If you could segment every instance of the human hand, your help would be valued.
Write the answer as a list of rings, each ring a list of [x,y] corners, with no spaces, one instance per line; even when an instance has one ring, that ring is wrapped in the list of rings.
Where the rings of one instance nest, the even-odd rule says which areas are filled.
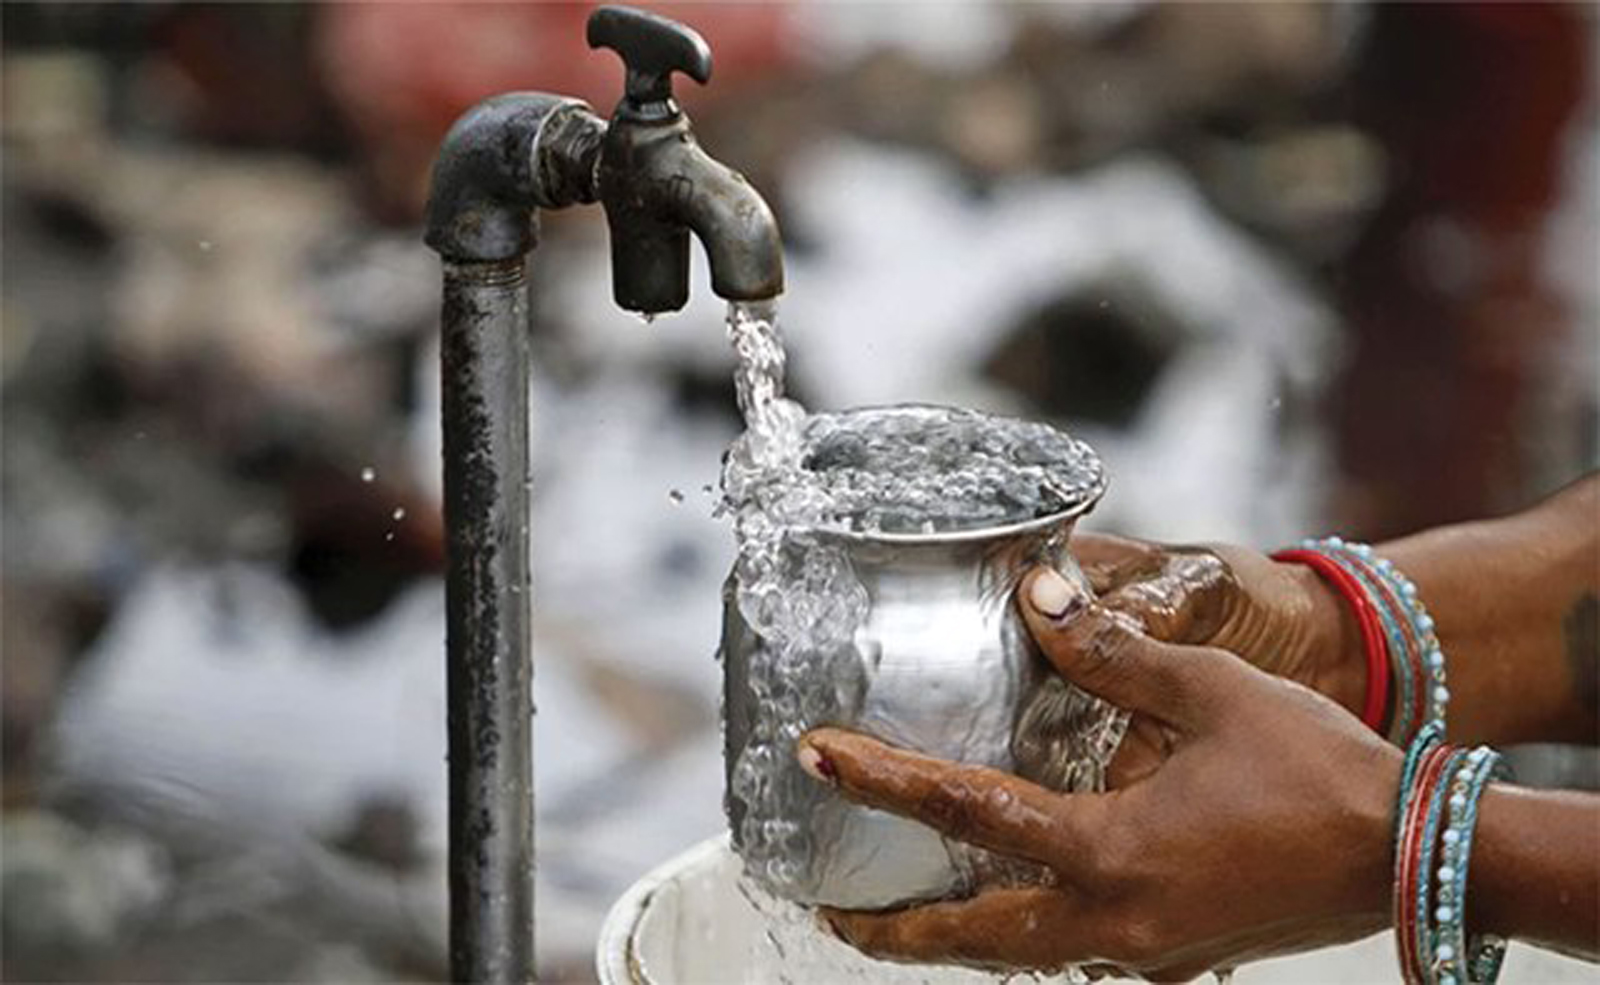
[[[1078,686],[1138,715],[1164,734],[1163,757],[1146,775],[1104,794],[1059,794],[997,770],[944,762],[837,729],[815,729],[798,744],[801,765],[851,799],[920,821],[952,838],[1043,864],[1054,874],[1048,885],[986,889],[969,900],[935,903],[892,912],[823,911],[836,933],[867,953],[894,960],[967,964],[999,969],[1057,969],[1068,964],[1159,980],[1179,980],[1269,955],[1356,939],[1388,924],[1391,814],[1400,772],[1400,754],[1331,702],[1298,684],[1262,672],[1218,649],[1160,642],[1135,631],[1128,616],[1093,601],[1056,573],[1040,568],[1024,579],[1019,602],[1031,631],[1057,670]]]
[[[1105,535],[1077,534],[1070,547],[1104,608],[1132,615],[1147,634],[1166,642],[1212,646],[1237,654],[1261,669],[1310,687],[1359,715],[1365,692],[1365,667],[1356,622],[1335,592],[1314,571],[1302,565],[1277,562],[1259,552],[1235,545],[1169,546]]]

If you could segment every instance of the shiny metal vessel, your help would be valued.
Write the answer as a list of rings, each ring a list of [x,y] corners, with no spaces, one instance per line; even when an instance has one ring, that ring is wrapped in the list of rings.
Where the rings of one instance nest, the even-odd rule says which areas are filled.
[[[1099,781],[1067,766],[1092,743],[1114,747],[1124,720],[1114,710],[1062,681],[1043,662],[1011,600],[1018,581],[1033,564],[1047,563],[1081,582],[1082,576],[1066,547],[1073,525],[1099,499],[1102,483],[1085,500],[1051,516],[1003,526],[922,535],[838,533],[816,535],[842,545],[871,603],[852,640],[862,688],[853,709],[833,724],[871,734],[893,744],[951,760],[1001,768],[1065,790]],[[981,853],[947,840],[923,825],[853,804],[825,790],[793,798],[793,818],[809,832],[807,856],[799,861],[804,876],[786,894],[796,902],[872,909],[968,891],[983,864]],[[728,580],[723,633],[725,753],[729,782],[761,709],[748,682],[749,666],[765,644],[738,612],[736,574]],[[735,847],[741,847],[742,803],[732,795],[727,802]]]

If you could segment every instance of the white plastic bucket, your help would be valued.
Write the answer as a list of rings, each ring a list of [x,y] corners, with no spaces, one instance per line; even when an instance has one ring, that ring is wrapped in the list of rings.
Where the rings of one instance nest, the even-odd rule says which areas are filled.
[[[782,934],[786,949],[781,955],[768,940],[769,923],[739,890],[740,863],[723,836],[706,840],[664,863],[633,885],[613,906],[602,927],[596,954],[598,975],[603,985],[710,985],[714,983],[925,983],[929,985],[996,985],[1002,977],[957,969],[889,964],[870,960],[817,930],[792,925]],[[1235,985],[1288,985],[1314,981],[1322,985],[1358,985],[1395,979],[1392,937],[1383,933],[1357,943],[1249,965],[1239,971]],[[1594,965],[1514,943],[1506,965],[1506,981],[1534,981],[1551,985],[1593,985]]]
[[[821,982],[924,983],[928,985],[995,985],[995,976],[962,969],[892,964],[871,960],[806,923],[790,924],[778,933],[784,948],[775,947],[769,932],[773,926],[740,891],[740,863],[723,835],[698,844],[661,865],[633,885],[613,906],[603,924],[597,947],[597,971],[602,985],[709,985],[713,983]]]
[[[745,960],[750,936],[758,932],[759,915],[737,892],[738,861],[723,836],[702,842],[664,863],[635,883],[611,908],[602,927],[597,948],[597,969],[601,985],[633,985],[725,981],[740,981],[739,969]],[[696,946],[681,946],[690,939]]]

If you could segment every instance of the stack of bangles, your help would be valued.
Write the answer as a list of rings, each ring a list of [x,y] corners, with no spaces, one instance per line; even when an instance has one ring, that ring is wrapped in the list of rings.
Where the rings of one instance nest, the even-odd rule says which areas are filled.
[[[1366,724],[1406,750],[1396,810],[1393,918],[1402,974],[1408,985],[1477,985],[1496,981],[1505,952],[1505,941],[1488,935],[1467,939],[1465,907],[1471,847],[1480,799],[1490,781],[1510,776],[1500,755],[1486,746],[1468,750],[1445,744],[1445,712],[1449,700],[1443,651],[1413,583],[1368,546],[1333,538],[1310,541],[1273,555],[1277,561],[1305,564],[1330,584],[1348,604],[1360,628],[1369,676],[1362,716]]]
[[[1405,747],[1429,721],[1443,724],[1450,695],[1446,683],[1445,660],[1431,619],[1423,606],[1415,585],[1387,560],[1377,556],[1369,546],[1333,538],[1303,541],[1299,547],[1274,553],[1273,560],[1308,565],[1340,594],[1354,614],[1363,639],[1368,675],[1362,719],[1370,727],[1385,734],[1394,745]]]

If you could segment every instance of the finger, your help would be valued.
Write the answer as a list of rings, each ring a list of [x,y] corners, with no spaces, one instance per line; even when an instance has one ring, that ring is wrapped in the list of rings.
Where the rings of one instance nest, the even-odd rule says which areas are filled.
[[[1152,776],[1173,753],[1174,745],[1169,728],[1146,716],[1136,715],[1131,717],[1125,734],[1105,768],[1105,786],[1109,791],[1126,789]]]
[[[1163,550],[1156,545],[1109,535],[1084,533],[1074,535],[1071,541],[1072,556],[1096,593],[1104,593],[1140,576],[1158,573],[1162,566]]]
[[[1089,584],[1091,589],[1097,596],[1114,591],[1124,580],[1119,572],[1112,569],[1100,567],[1081,567],[1080,571]]]
[[[879,913],[825,909],[821,913],[837,936],[868,954],[895,961],[963,964],[993,969],[1055,970],[1088,956],[1075,936],[1086,923],[1072,898],[1058,890],[1041,888],[991,890],[969,900],[930,904],[893,912]]]
[[[1091,809],[1084,804],[1069,805],[1069,798],[997,769],[954,763],[894,748],[867,736],[832,728],[819,728],[803,736],[796,751],[802,767],[813,776],[834,785],[849,799],[919,821],[951,838],[1005,854],[1034,860],[1054,867],[1063,867],[1069,846],[1073,851],[1086,840],[1072,833],[1084,829],[1078,817]]]
[[[1160,642],[1142,634],[1130,618],[1091,601],[1084,590],[1049,567],[1041,566],[1025,576],[1019,593],[1024,619],[1040,648],[1062,676],[1085,690],[1127,710],[1144,712],[1173,724],[1188,716],[1200,687],[1196,668],[1212,651]]]
[[[1159,560],[1164,550],[1161,546],[1147,542],[1106,534],[1079,532],[1072,535],[1070,545],[1071,552],[1081,566],[1090,567],[1111,568],[1131,564],[1141,564]]]
[[[1138,620],[1147,634],[1166,642],[1189,643],[1209,643],[1218,631],[1230,609],[1228,593],[1239,588],[1224,561],[1213,552],[1200,551],[1169,554],[1164,560],[1159,576],[1129,580],[1106,590],[1099,601],[1106,608],[1129,614]]]

